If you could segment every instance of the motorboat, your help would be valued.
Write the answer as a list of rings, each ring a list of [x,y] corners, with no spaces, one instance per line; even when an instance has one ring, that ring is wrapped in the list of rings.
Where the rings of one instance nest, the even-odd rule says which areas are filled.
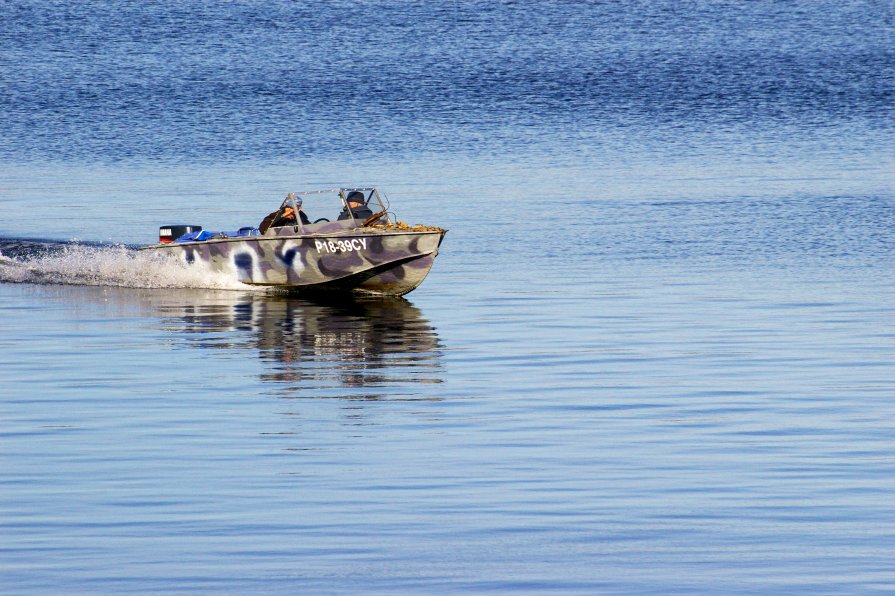
[[[394,296],[404,295],[418,287],[429,273],[447,229],[416,224],[412,226],[398,220],[390,209],[388,198],[376,187],[341,188],[289,192],[276,210],[268,215],[258,226],[246,226],[230,232],[211,232],[197,225],[172,225],[159,227],[159,243],[140,248],[170,255],[194,266],[208,267],[211,271],[233,275],[240,283],[292,290],[337,290],[363,294]],[[312,220],[308,213],[329,215]]]

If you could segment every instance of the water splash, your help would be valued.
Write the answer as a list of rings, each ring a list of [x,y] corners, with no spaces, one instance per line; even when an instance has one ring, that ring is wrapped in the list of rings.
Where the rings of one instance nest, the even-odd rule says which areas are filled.
[[[7,239],[0,239],[0,282],[107,286],[141,288],[194,288],[251,290],[255,288],[240,283],[226,274],[214,272],[199,266],[187,264],[169,255],[137,250],[130,246],[81,243]]]

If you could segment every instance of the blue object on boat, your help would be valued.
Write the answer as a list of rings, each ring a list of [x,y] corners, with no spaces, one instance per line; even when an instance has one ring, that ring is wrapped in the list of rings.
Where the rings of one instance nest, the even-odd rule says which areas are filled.
[[[213,238],[231,238],[236,237],[259,236],[261,232],[255,227],[247,226],[238,229],[237,231],[227,232],[212,232],[205,230],[201,230],[184,234],[176,239],[175,242],[187,242],[204,241]]]
[[[214,233],[204,230],[198,230],[200,231],[191,232],[184,234],[176,239],[175,242],[181,243],[179,242],[203,241],[208,239],[214,237]]]
[[[259,229],[249,226],[240,228],[235,232],[224,232],[223,234],[228,237],[238,237],[255,236],[260,235]]]

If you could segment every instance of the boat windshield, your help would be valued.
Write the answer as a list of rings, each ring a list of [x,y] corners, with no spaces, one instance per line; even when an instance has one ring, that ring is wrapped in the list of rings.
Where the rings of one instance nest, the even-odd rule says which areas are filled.
[[[280,209],[292,208],[295,212],[302,212],[310,223],[320,223],[339,220],[355,220],[359,225],[378,213],[383,221],[391,221],[387,200],[376,187],[359,187],[357,188],[341,188],[289,193],[280,205]]]

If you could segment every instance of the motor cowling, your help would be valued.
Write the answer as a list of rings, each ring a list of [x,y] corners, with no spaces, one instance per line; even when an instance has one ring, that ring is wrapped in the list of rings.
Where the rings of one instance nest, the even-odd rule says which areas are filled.
[[[175,224],[171,225],[160,226],[159,231],[159,243],[172,243],[178,238],[185,234],[202,230],[202,226],[196,225]]]

